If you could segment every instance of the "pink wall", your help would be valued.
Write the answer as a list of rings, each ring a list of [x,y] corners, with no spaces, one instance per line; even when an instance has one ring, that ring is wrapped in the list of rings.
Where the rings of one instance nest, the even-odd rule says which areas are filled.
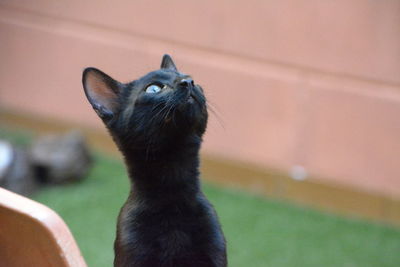
[[[87,66],[96,66],[121,81],[128,81],[157,67],[163,53],[169,52],[183,71],[191,74],[206,89],[208,97],[222,119],[222,125],[212,116],[205,144],[205,151],[220,156],[277,168],[289,172],[294,165],[302,165],[311,174],[321,179],[400,197],[400,19],[400,0],[365,1],[276,0],[266,1],[188,1],[176,0],[153,3],[146,1],[98,1],[2,0],[0,6],[0,105],[5,108],[14,109],[102,128],[83,95],[80,81],[82,69]]]

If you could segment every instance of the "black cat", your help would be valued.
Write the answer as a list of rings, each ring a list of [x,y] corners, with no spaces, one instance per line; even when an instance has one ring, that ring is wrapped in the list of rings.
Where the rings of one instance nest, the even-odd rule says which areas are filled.
[[[104,73],[94,68],[86,68],[83,74],[83,84],[86,96],[96,112],[103,121],[124,157],[131,182],[131,189],[128,199],[121,210],[118,220],[116,241],[114,245],[115,253],[114,266],[156,267],[161,266],[188,267],[227,266],[225,239],[216,214],[212,206],[201,191],[199,179],[199,152],[208,117],[205,99],[202,88],[194,83],[191,77],[178,71],[170,56],[164,55],[161,65],[161,69],[151,72],[137,80],[124,84],[116,81]]]

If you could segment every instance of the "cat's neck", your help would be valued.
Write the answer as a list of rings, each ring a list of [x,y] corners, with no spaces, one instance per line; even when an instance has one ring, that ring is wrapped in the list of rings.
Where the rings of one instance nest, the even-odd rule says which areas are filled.
[[[133,194],[138,198],[150,200],[158,200],[169,195],[178,198],[183,197],[187,198],[196,197],[196,194],[200,192],[199,179],[199,156],[200,142],[185,142],[178,144],[174,144],[173,147],[168,147],[156,152],[149,152],[145,150],[141,151],[132,149],[122,149],[129,176],[132,184],[131,194]]]

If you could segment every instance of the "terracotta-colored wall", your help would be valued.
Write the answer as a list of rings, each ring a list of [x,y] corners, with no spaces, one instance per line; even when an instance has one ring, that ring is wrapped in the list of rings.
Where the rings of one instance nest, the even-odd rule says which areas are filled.
[[[205,144],[205,151],[221,156],[281,169],[289,172],[294,165],[301,165],[311,174],[321,179],[396,196],[400,193],[400,0],[367,1],[363,0],[344,1],[297,0],[243,1],[189,1],[175,0],[152,3],[148,1],[99,1],[1,0],[0,5],[0,105],[4,107],[62,119],[101,128],[99,121],[84,98],[80,82],[82,69],[87,66],[96,66],[121,81],[128,81],[157,67],[163,53],[169,52],[183,71],[192,74],[197,82],[202,84],[221,118],[223,126],[212,116]]]

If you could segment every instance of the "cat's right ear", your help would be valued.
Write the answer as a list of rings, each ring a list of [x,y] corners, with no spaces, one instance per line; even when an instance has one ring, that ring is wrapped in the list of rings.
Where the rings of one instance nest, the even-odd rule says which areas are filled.
[[[118,111],[119,107],[119,96],[122,90],[122,86],[120,83],[101,71],[95,68],[86,68],[83,73],[82,81],[85,93],[88,100],[99,117],[105,121],[107,121],[113,117]]]
[[[166,54],[165,54],[162,59],[161,65],[161,69],[169,69],[175,71],[177,71],[177,68],[170,55]]]

